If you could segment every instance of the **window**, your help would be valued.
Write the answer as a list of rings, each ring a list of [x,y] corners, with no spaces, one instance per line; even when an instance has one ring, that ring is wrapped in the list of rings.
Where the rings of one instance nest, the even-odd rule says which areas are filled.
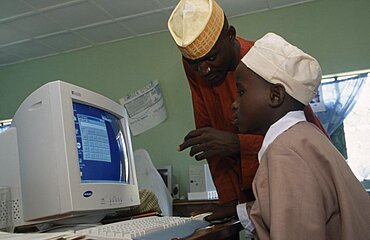
[[[324,76],[316,98],[311,102],[311,106],[330,135],[332,142],[347,160],[348,164],[355,175],[363,184],[366,188],[370,189],[370,138],[368,137],[370,133],[370,105],[368,100],[370,97],[370,68],[364,71],[361,71]]]
[[[368,77],[363,86],[360,94],[356,104],[352,110],[344,121],[344,130],[345,134],[348,158],[347,161],[352,170],[356,176],[360,181],[366,180],[370,180],[370,140],[369,136],[370,132],[370,106],[369,102],[370,94],[370,81]]]

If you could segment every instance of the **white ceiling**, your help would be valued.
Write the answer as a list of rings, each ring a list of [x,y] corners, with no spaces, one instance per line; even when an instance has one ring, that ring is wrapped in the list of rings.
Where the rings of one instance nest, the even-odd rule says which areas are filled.
[[[99,45],[105,43],[163,31],[167,31],[167,20],[178,0],[0,0],[0,66],[2,66],[66,52]],[[310,1],[312,0],[218,0],[228,17],[236,16],[258,11],[262,11]]]

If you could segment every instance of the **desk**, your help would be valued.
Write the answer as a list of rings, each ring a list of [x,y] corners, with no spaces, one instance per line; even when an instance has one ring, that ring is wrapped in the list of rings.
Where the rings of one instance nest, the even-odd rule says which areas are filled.
[[[242,226],[238,220],[231,220],[223,224],[213,225],[205,228],[199,229],[192,235],[185,240],[210,240],[208,239],[217,240],[229,239],[234,240],[239,240],[239,232],[243,230]],[[210,211],[219,204],[218,200],[173,200],[173,215],[178,216],[189,217],[195,212],[202,212],[202,210]]]
[[[199,229],[193,234],[189,237],[185,239],[187,240],[211,240],[209,239],[216,240],[239,240],[239,232],[243,230],[244,229],[240,223],[239,220],[231,220],[228,222],[223,224],[213,225],[205,228]]]
[[[177,238],[177,240],[227,240],[239,240],[239,232],[244,229],[243,228],[238,220],[232,220],[228,222],[223,224],[214,225],[199,229],[196,231],[190,236],[186,238]],[[26,233],[35,232],[38,230],[37,229],[33,227],[34,228],[24,229],[19,229],[24,231],[16,231],[19,233]]]
[[[239,240],[239,233],[243,228],[238,220],[229,220],[231,221],[222,224],[214,225],[199,229],[196,231],[189,237],[182,239],[179,238],[178,240],[226,240],[224,239],[233,240]],[[190,216],[192,212],[197,212],[206,207],[209,209],[213,207],[218,205],[218,200],[200,200],[193,201],[181,200],[174,200],[174,213],[176,212],[177,215]],[[160,213],[156,212],[149,212],[147,213],[141,214],[134,216],[127,216],[123,214],[116,216],[107,217],[101,221],[106,224],[138,217],[143,217],[157,215]],[[32,228],[24,229],[20,228],[17,232],[33,232],[37,230],[32,225]]]
[[[202,212],[202,210],[211,211],[218,205],[219,205],[219,201],[217,200],[174,200],[173,203],[173,215],[176,216],[188,217],[192,215],[192,213]]]

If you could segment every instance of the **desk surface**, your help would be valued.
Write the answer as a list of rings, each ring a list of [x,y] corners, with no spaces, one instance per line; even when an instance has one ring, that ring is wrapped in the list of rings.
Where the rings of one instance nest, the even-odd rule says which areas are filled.
[[[180,240],[210,240],[208,239],[217,240],[229,239],[234,240],[239,240],[239,232],[244,229],[238,220],[229,220],[231,221],[221,224],[214,225],[199,229],[196,231],[190,237]],[[174,202],[174,209],[182,208],[186,209],[181,213],[191,216],[189,211],[197,211],[201,207],[209,205],[218,204],[217,200],[200,200],[193,201],[182,200]],[[127,220],[129,218],[126,216],[117,216],[115,217],[107,218],[102,221],[102,223],[106,224],[123,220]],[[147,216],[158,215],[158,212],[152,212],[143,214],[141,214],[134,217],[143,217]],[[31,228],[24,229],[20,228],[17,232],[32,232],[36,230]],[[131,219],[134,216],[130,216]]]
[[[226,239],[239,240],[239,232],[243,230],[242,226],[238,220],[229,220],[231,221],[222,224],[214,225],[204,228],[197,230],[193,235],[185,239],[190,240],[200,239],[199,240],[213,239],[217,240]],[[181,216],[188,217],[196,213],[207,211],[212,211],[213,208],[220,204],[218,200],[173,200],[173,214],[177,216]]]
[[[217,240],[239,240],[239,232],[244,229],[243,228],[238,220],[230,220],[229,222],[221,224],[209,226],[204,228],[199,229],[196,231],[190,236],[186,238],[178,238],[178,240],[210,240],[208,239]],[[30,230],[28,231],[23,231],[23,233],[28,232],[35,232]]]
[[[178,216],[188,217],[192,215],[196,215],[198,213],[203,212],[212,211],[213,207],[217,206],[220,202],[217,200],[174,200],[173,203],[173,215]]]
[[[226,239],[235,240],[239,240],[239,232],[243,230],[242,226],[238,220],[231,220],[228,222],[223,224],[213,225],[205,228],[199,229],[192,235],[189,237],[185,239],[188,240],[210,240],[208,239],[217,240],[222,240]]]

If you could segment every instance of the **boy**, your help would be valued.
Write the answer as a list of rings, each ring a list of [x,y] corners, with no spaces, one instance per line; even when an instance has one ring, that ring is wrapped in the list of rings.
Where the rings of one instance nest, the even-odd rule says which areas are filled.
[[[319,64],[315,59],[275,34],[268,33],[256,43],[242,59],[235,72],[238,96],[233,105],[234,117],[240,131],[244,133],[264,135],[264,139],[258,157],[260,164],[253,182],[253,189],[256,199],[248,215],[244,204],[237,207],[238,215],[242,223],[247,229],[252,230],[253,223],[259,239],[293,240],[302,239],[327,239],[370,240],[370,198],[362,186],[353,174],[344,159],[331,143],[329,139],[314,125],[306,121],[303,110],[313,97],[321,81],[321,69]]]

